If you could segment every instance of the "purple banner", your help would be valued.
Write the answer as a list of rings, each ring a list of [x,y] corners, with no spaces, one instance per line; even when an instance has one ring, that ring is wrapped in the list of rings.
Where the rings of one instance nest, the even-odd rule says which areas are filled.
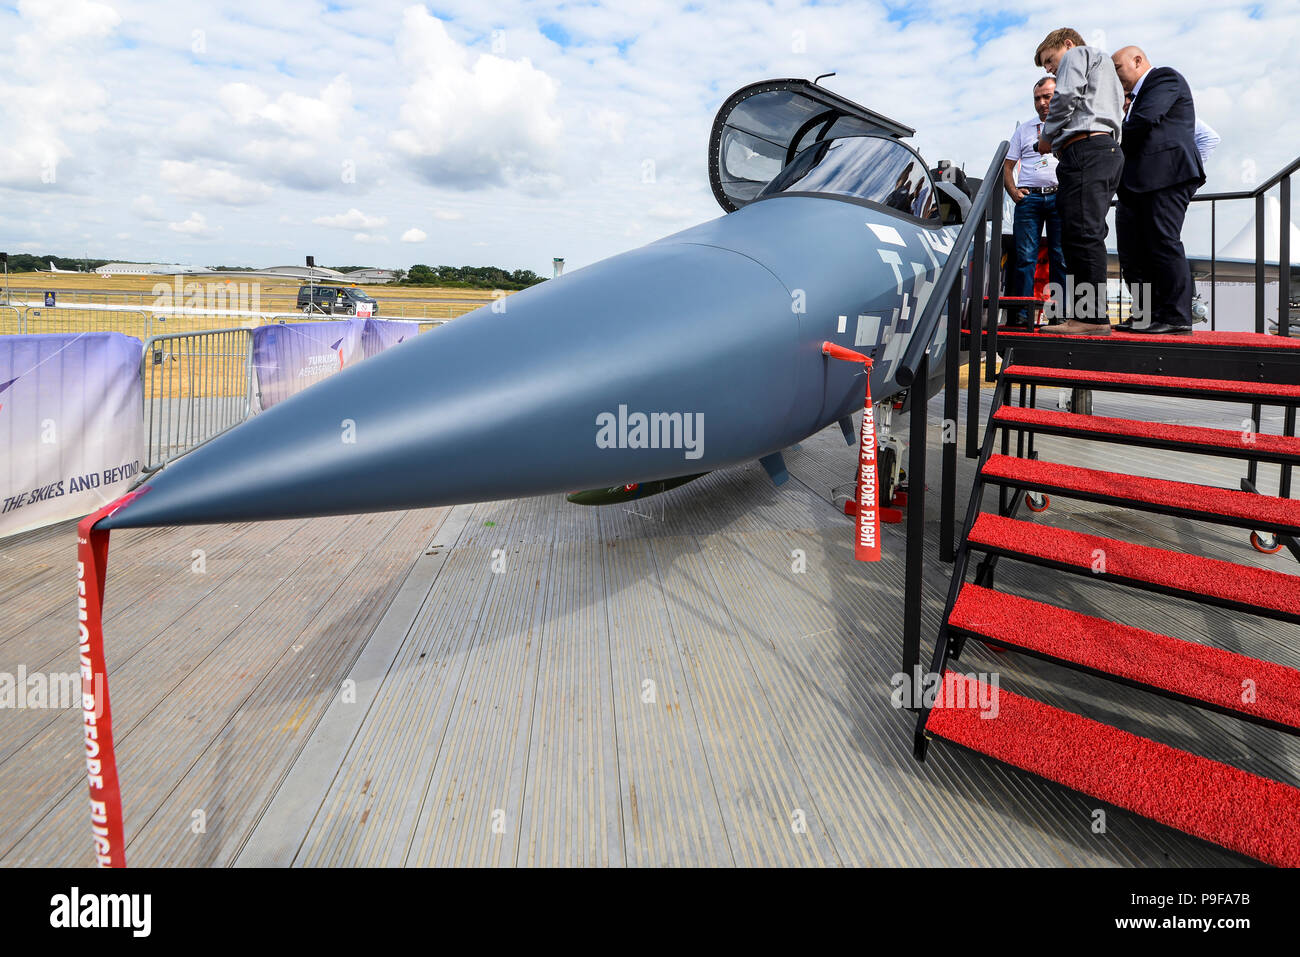
[[[409,339],[414,338],[419,332],[419,322],[376,319],[372,318],[366,320],[362,336],[362,347],[364,355],[367,358]]]
[[[267,409],[321,379],[335,374],[344,368],[418,334],[418,323],[362,318],[350,318],[315,322],[268,325],[253,329],[253,361],[257,379],[261,410]]]
[[[140,374],[141,340],[120,333],[0,335],[0,448],[5,454],[0,459],[0,537],[90,513],[122,495],[139,475],[144,444],[142,379]]]
[[[261,408],[269,408],[317,381],[336,373],[346,366],[362,359],[361,337],[366,319],[342,319],[329,321],[278,324],[258,327],[253,330],[253,358]]]

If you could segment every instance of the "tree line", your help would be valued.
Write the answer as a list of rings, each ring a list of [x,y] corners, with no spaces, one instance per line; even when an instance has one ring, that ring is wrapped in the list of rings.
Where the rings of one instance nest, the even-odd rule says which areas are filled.
[[[493,266],[459,266],[415,264],[408,270],[396,270],[396,282],[403,285],[457,287],[485,289],[520,290],[544,281],[545,278],[528,269],[509,270]],[[10,253],[8,268],[12,273],[47,271],[51,262],[59,269],[92,272],[99,267],[118,260],[94,259],[76,259],[47,254]],[[254,267],[216,266],[214,270],[231,272],[254,271]],[[345,273],[368,267],[342,266],[333,268]]]
[[[425,264],[416,264],[406,271],[398,270],[398,282],[403,285],[458,287],[486,289],[520,290],[544,281],[543,277],[528,269],[518,269],[511,271],[492,266],[429,266]]]
[[[112,260],[78,259],[56,256],[52,254],[38,255],[22,253],[10,253],[8,266],[9,272],[23,272],[48,271],[50,261],[59,269],[78,271],[92,271],[98,267],[106,264]]]

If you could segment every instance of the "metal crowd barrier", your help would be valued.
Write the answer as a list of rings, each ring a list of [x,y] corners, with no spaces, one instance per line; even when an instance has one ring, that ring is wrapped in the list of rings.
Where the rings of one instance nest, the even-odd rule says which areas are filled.
[[[250,328],[228,328],[195,332],[185,332],[151,336],[144,344],[141,369],[144,385],[145,462],[141,475],[147,476],[164,465],[243,422],[251,414],[253,387],[253,336]]]
[[[0,307],[0,334],[119,332],[142,339],[143,411],[146,449],[141,481],[168,463],[245,421],[254,411],[255,382],[252,356],[254,327],[272,323],[316,322],[322,317],[302,315],[248,317],[246,326],[210,328],[216,321],[228,324],[239,317],[193,314],[161,314],[148,310],[95,310],[72,307]],[[450,321],[443,319],[419,322],[422,333]]]
[[[27,331],[24,316],[16,306],[0,306],[0,334],[23,334]]]
[[[204,310],[180,312],[165,312],[144,304],[137,308],[108,308],[71,304],[60,304],[53,307],[0,304],[0,334],[38,333],[120,332],[143,339],[152,334],[202,330],[234,323],[251,325],[318,321],[324,319],[353,318],[347,315],[311,314],[298,311],[293,300],[286,300],[283,306],[263,300],[264,309],[256,313],[241,314],[237,312]],[[377,319],[404,319],[419,322],[424,325],[449,321],[488,303],[482,302],[428,304],[394,301],[382,305]]]
[[[27,334],[103,332],[118,332],[144,340],[149,336],[151,329],[151,317],[147,311],[98,310],[63,307],[26,307],[22,331]]]

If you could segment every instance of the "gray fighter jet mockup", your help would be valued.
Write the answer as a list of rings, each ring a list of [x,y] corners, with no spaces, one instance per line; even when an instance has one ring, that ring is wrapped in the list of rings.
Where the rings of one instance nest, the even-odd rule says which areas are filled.
[[[751,84],[728,97],[715,121],[709,146],[709,176],[724,216],[514,294],[496,311],[487,306],[344,370],[243,423],[147,479],[148,491],[100,522],[102,528],[247,521],[424,507],[643,484],[670,489],[678,479],[758,459],[778,483],[785,477],[780,451],[837,421],[855,442],[850,415],[864,403],[863,367],[824,356],[826,341],[872,356],[871,393],[883,403],[899,395],[894,370],[955,238],[963,198],[949,183],[936,183],[921,157],[901,140],[913,131],[805,80],[787,79]],[[942,323],[930,367],[941,370]]]

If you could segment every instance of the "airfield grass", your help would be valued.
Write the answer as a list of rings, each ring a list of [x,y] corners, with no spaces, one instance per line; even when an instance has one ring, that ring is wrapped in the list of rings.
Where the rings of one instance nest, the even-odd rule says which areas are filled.
[[[37,272],[19,273],[11,272],[8,277],[11,287],[63,290],[88,289],[120,291],[149,295],[155,283],[175,284],[174,277],[163,275],[127,276],[117,275],[105,277],[95,273],[52,273]],[[407,286],[380,284],[357,284],[357,288],[381,291],[384,298],[418,301],[431,298],[481,300],[490,298],[490,291],[481,289]],[[181,277],[182,282],[260,282],[263,295],[295,296],[301,283],[296,280],[268,279],[264,277],[249,277],[237,271],[221,276]],[[334,284],[327,280],[317,284]]]
[[[174,277],[161,275],[104,277],[97,274],[10,273],[9,284],[12,298],[41,303],[45,291],[56,292],[60,307],[87,304],[129,305],[147,309],[162,295],[179,299],[175,304],[184,306],[197,289],[205,303],[217,308],[249,308],[249,303],[240,304],[241,284],[244,296],[251,297],[254,283],[259,301],[256,312],[294,312],[300,281],[250,277],[236,272],[217,277]],[[379,301],[381,317],[420,320],[451,319],[473,310],[493,298],[490,290],[442,287],[418,287],[380,284],[359,284],[355,285]],[[14,331],[3,324],[15,322],[0,309],[0,331]],[[93,327],[136,334],[128,328]],[[174,331],[196,331],[189,326]],[[209,319],[203,328],[212,328]]]

